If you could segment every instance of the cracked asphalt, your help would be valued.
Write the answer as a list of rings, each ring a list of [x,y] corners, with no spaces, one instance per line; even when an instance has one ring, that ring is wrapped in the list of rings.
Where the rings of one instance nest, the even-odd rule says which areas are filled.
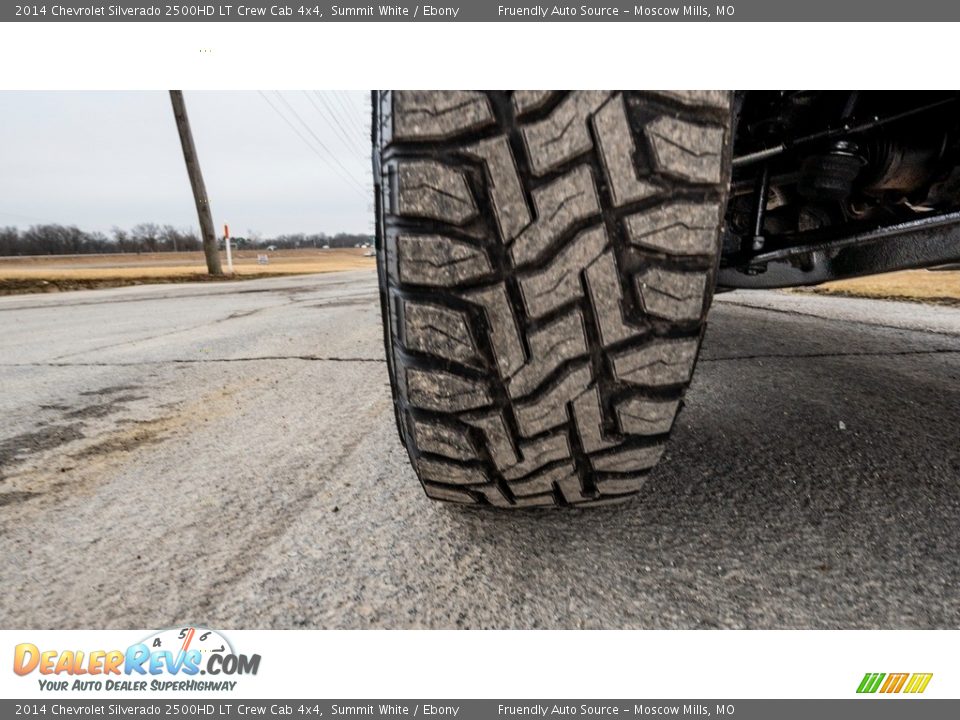
[[[960,309],[783,293],[735,293],[717,297],[695,380],[664,461],[635,503],[589,510],[509,513],[438,506],[424,499],[395,433],[373,273],[357,272],[219,284],[164,285],[0,299],[0,627],[156,628],[191,622],[221,628],[621,628],[956,628],[960,618]]]

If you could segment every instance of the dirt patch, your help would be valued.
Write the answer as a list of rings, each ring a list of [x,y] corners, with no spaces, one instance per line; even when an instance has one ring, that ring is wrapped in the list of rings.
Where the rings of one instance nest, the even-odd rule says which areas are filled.
[[[24,512],[38,513],[58,501],[61,493],[68,492],[72,497],[91,492],[126,463],[136,462],[137,453],[147,448],[160,445],[181,433],[185,427],[198,421],[216,418],[234,411],[234,403],[230,400],[240,385],[223,387],[187,403],[182,401],[167,403],[168,410],[165,415],[158,417],[96,419],[79,421],[71,425],[40,429],[3,441],[0,450],[17,465],[15,471],[0,477],[0,505],[24,504]],[[131,385],[119,385],[87,392],[94,395],[112,394],[122,399]],[[79,441],[68,454],[59,448],[74,439]],[[4,529],[0,523],[0,536]]]
[[[948,307],[960,307],[960,299],[949,297],[939,297],[917,296],[894,294],[887,294],[876,292],[862,292],[854,290],[830,289],[813,288],[800,291],[812,294],[828,295],[836,297],[859,298],[865,298],[882,300],[903,301]]]
[[[4,470],[15,464],[22,462],[26,457],[54,449],[85,437],[82,422],[48,426],[0,440],[0,480],[5,477]]]
[[[308,305],[307,307],[324,309],[329,308],[357,306],[368,306],[375,307],[376,296],[365,296],[367,297],[347,298],[338,300],[334,300],[318,303]]]
[[[69,410],[64,413],[64,417],[72,419],[92,419],[105,417],[122,409],[129,403],[135,401],[149,399],[144,395],[121,395],[110,399],[108,402],[99,403]]]
[[[14,492],[0,493],[0,507],[10,505],[28,500],[37,496],[39,493],[20,491],[12,491]]]
[[[160,418],[155,420],[137,422],[135,426],[112,434],[102,441],[89,446],[77,453],[70,455],[72,459],[80,460],[119,453],[126,453],[148,445],[157,444],[167,437],[164,432],[170,425],[170,418]]]
[[[107,395],[127,392],[140,389],[142,386],[132,385],[119,385],[115,386],[110,386],[96,390],[83,391],[78,394],[82,396],[94,396]]]
[[[72,406],[59,403],[39,406],[43,410],[51,410],[62,414],[62,419],[70,421],[56,424],[39,423],[35,430],[0,440],[0,480],[5,477],[4,470],[23,463],[30,457],[87,437],[84,421],[104,418],[125,409],[126,405],[136,401],[148,399],[145,395],[133,395],[130,391],[138,389],[136,385],[117,385],[78,393],[86,397],[102,397],[103,401],[80,406]]]
[[[217,277],[204,274],[193,273],[180,275],[162,276],[149,276],[90,278],[12,279],[0,278],[0,295],[9,295],[64,292],[69,291],[134,286],[148,284],[162,284],[196,282],[231,282],[256,279],[273,276],[267,273]]]
[[[225,318],[225,320],[230,320],[243,318],[252,316],[262,311],[259,309],[254,309],[256,310],[241,311],[237,311],[232,313]]]

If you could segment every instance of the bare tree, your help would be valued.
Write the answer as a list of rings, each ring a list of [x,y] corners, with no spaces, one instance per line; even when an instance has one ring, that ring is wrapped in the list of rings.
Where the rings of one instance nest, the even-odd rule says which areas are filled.
[[[130,232],[131,238],[138,243],[141,248],[148,252],[157,252],[160,248],[159,244],[160,238],[160,229],[156,223],[140,223],[132,228]]]

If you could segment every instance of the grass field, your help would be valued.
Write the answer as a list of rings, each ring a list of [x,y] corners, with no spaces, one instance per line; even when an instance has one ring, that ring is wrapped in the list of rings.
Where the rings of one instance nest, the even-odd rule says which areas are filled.
[[[937,271],[921,270],[908,270],[879,275],[827,283],[810,288],[799,289],[798,292],[805,292],[886,299],[908,300],[956,306],[960,306],[960,270]]]
[[[199,252],[10,257],[0,257],[0,294],[53,291],[138,284],[211,280],[206,271],[203,253]],[[226,279],[245,279],[275,275],[319,273],[375,268],[374,258],[364,256],[368,249],[354,248],[324,250],[310,248],[294,250],[280,250],[271,252],[244,250],[233,252],[234,276]],[[268,264],[258,264],[258,254],[266,254],[269,260]],[[221,259],[226,270],[226,255],[221,252]]]
[[[175,253],[114,254],[66,256],[0,257],[0,294],[42,292],[138,284],[212,280],[206,273],[202,252]],[[960,270],[943,271],[910,270],[830,283],[795,291],[890,299],[900,299],[960,306]],[[273,275],[318,273],[375,268],[374,258],[364,256],[368,250],[360,248],[332,249],[326,250],[307,248],[295,250],[281,250],[267,253],[248,250],[234,251],[234,276],[226,279],[246,279]],[[257,263],[257,254],[266,254],[270,261],[265,266]]]

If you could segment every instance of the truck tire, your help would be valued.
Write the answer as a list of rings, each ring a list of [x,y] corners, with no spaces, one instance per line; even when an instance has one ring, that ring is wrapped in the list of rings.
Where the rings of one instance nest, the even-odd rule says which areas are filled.
[[[373,158],[376,189],[378,263],[387,356],[399,433],[427,495],[435,500],[509,508],[594,505],[620,501],[636,493],[661,457],[695,364],[714,287],[730,173],[731,97],[727,92],[378,91],[373,94]]]

